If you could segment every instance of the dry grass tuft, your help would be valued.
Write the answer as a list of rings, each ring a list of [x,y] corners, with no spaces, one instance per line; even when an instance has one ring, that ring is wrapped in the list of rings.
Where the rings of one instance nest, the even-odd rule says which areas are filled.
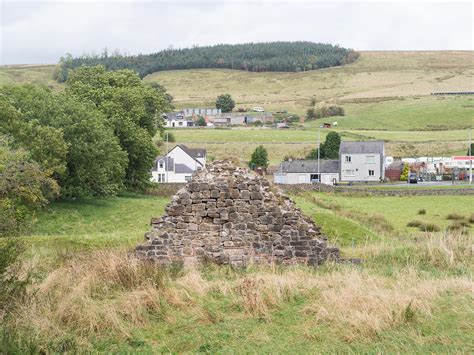
[[[466,279],[447,279],[434,281],[430,280],[424,280],[412,269],[408,269],[397,275],[394,281],[384,277],[372,275],[362,271],[354,270],[349,270],[321,280],[320,289],[320,296],[304,309],[306,313],[315,317],[318,322],[324,322],[336,328],[346,341],[354,341],[363,338],[371,338],[384,330],[397,325],[415,320],[418,315],[429,315],[432,310],[434,301],[443,293],[448,291],[459,292],[474,292],[474,284]]]
[[[447,215],[446,219],[451,220],[461,220],[465,219],[465,216],[461,215],[457,213],[451,213]]]

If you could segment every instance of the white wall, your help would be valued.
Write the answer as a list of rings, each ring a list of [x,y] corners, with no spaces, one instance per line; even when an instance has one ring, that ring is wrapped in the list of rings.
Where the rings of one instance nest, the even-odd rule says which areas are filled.
[[[341,181],[380,181],[380,177],[384,178],[384,169],[382,169],[382,165],[381,158],[380,154],[341,154]],[[350,162],[346,162],[346,156],[350,156],[351,160]],[[373,176],[369,175],[369,170],[375,171]],[[371,163],[368,157],[374,157]],[[353,174],[349,174],[347,170],[351,170]]]
[[[176,173],[173,171],[166,171],[165,168],[164,159],[162,159],[163,163],[163,168],[160,168],[160,161],[157,162],[156,170],[153,170],[152,173],[151,181],[155,182],[159,182],[180,183],[187,182],[186,177],[191,177],[192,173]],[[186,153],[178,146],[177,146],[169,152],[167,156],[173,159],[175,165],[178,164],[183,164],[194,171],[203,166],[200,164]],[[205,158],[199,158],[199,161],[205,165],[206,162]]]
[[[274,183],[279,184],[296,184],[307,183],[307,184],[311,183],[310,177],[314,173],[274,173]],[[336,179],[336,182],[339,181],[339,173],[321,173],[321,182],[325,184],[332,185],[333,183],[333,179]]]

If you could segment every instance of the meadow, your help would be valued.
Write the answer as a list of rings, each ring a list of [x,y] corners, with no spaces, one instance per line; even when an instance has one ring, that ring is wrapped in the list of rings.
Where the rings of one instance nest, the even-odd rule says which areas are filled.
[[[407,348],[420,353],[470,352],[474,347],[472,336],[474,311],[472,305],[473,280],[472,234],[463,234],[459,231],[428,233],[406,228],[406,221],[416,218],[441,220],[451,213],[467,215],[472,208],[466,196],[450,196],[399,198],[386,197],[370,198],[311,193],[293,196],[299,207],[320,225],[332,244],[340,247],[344,256],[362,258],[363,264],[327,264],[319,268],[251,266],[245,270],[209,265],[187,270],[176,268],[164,270],[138,260],[128,252],[143,239],[150,217],[160,215],[169,198],[129,194],[103,200],[64,202],[55,204],[40,214],[31,235],[22,237],[28,246],[23,258],[23,273],[31,273],[31,282],[26,295],[20,298],[0,326],[0,345],[7,352],[248,352],[396,352]],[[426,215],[417,216],[418,208],[426,208]]]

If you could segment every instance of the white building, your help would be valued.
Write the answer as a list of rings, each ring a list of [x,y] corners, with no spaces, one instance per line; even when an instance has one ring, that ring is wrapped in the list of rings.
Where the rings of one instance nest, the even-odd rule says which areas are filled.
[[[180,144],[171,149],[165,156],[159,156],[155,159],[155,163],[151,173],[152,174],[151,181],[160,183],[164,182],[171,183],[184,183],[190,181],[193,173],[197,170],[200,170],[206,166],[206,149],[201,149],[189,148],[184,145]]]
[[[281,184],[302,184],[307,183],[320,182],[324,184],[333,185],[334,183],[339,181],[339,160],[320,160],[319,167],[319,175],[318,172],[318,164],[317,160],[295,160],[293,161],[288,161],[282,162],[278,171],[274,175],[274,183]]]
[[[184,108],[182,111],[183,113],[186,117],[191,116],[202,116],[215,115],[219,115],[222,113],[221,109],[217,108]]]
[[[380,141],[352,142],[347,142],[345,141],[340,143],[340,181],[379,181],[385,178],[385,157],[384,142]]]
[[[165,121],[165,127],[170,128],[181,128],[190,127],[194,126],[194,123],[192,119],[185,117],[185,114],[182,112],[170,112],[162,115],[162,116]]]

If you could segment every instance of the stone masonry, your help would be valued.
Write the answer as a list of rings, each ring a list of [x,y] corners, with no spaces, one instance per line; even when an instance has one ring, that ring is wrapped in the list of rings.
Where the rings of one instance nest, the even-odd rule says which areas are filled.
[[[152,230],[145,234],[145,243],[136,248],[137,255],[165,264],[173,262],[194,263],[206,259],[222,264],[230,264],[234,266],[244,266],[250,263],[273,263],[318,265],[328,258],[339,259],[339,249],[328,247],[324,236],[312,220],[303,215],[291,200],[272,188],[266,179],[245,169],[238,168],[227,161],[216,161],[201,171],[196,172],[190,182],[175,194],[171,202],[166,208],[164,216],[151,220]]]

